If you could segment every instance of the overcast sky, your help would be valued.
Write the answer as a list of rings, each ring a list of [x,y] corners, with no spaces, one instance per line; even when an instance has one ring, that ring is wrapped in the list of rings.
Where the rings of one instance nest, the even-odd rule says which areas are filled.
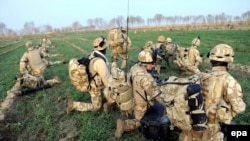
[[[215,15],[221,14],[223,11],[226,15],[239,16],[245,12],[250,10],[250,4],[249,0],[128,0],[105,0],[0,0],[0,22],[3,22],[6,26],[6,27],[14,30],[18,30],[22,29],[25,22],[34,22],[36,27],[47,24],[51,25],[54,28],[58,28],[65,27],[71,25],[75,21],[79,21],[82,25],[86,26],[88,19],[102,18],[107,21],[118,16],[122,16],[126,18],[128,14],[132,16],[140,16],[146,20],[148,18],[152,18],[156,14],[161,14],[165,16],[171,16],[206,15],[210,14]],[[128,8],[128,2],[129,4],[129,11]]]

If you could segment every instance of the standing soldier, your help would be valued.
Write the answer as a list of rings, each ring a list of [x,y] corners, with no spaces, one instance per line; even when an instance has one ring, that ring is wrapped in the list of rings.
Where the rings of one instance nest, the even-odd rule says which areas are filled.
[[[101,37],[100,38],[96,38],[93,43],[93,47],[94,51],[90,54],[89,59],[91,59],[88,66],[89,68],[89,72],[92,78],[90,82],[90,86],[89,93],[91,97],[91,103],[80,102],[69,99],[67,103],[67,114],[69,114],[72,110],[83,111],[95,111],[100,109],[102,105],[102,96],[101,96],[103,88],[103,91],[104,95],[108,95],[106,93],[108,92],[107,87],[108,79],[110,75],[110,70],[108,61],[105,55],[106,53],[107,43],[105,39],[106,38]]]
[[[26,48],[26,52],[23,55],[20,61],[20,75],[17,76],[17,81],[10,91],[8,91],[5,100],[1,105],[1,109],[6,109],[10,107],[16,95],[22,95],[26,93],[27,92],[38,90],[42,88],[47,88],[59,83],[61,83],[61,81],[57,76],[53,79],[47,80],[45,80],[43,74],[46,67],[46,63],[42,60],[43,57],[41,53],[38,49],[33,47],[33,43],[29,41],[25,44]]]
[[[200,37],[196,37],[198,38],[194,38],[192,41],[192,45],[189,49],[188,55],[189,61],[191,65],[198,69],[198,66],[202,63],[202,59],[199,52],[198,48],[200,45]]]
[[[221,131],[220,123],[230,124],[233,117],[234,117],[239,113],[245,111],[246,106],[242,98],[243,98],[242,90],[240,85],[228,72],[228,63],[233,62],[234,58],[234,52],[231,46],[224,44],[218,44],[210,51],[209,58],[212,65],[212,70],[206,73],[200,73],[201,79],[202,93],[204,101],[204,105],[208,120],[207,123],[207,129],[202,132],[194,132],[196,131],[188,132],[181,132],[179,139],[181,141],[224,141],[224,135]]]
[[[152,71],[154,67],[154,62],[152,54],[152,52],[144,50],[139,53],[138,58],[139,62],[133,66],[130,70],[130,74],[129,78],[132,83],[133,93],[134,106],[133,109],[134,119],[125,119],[125,120],[121,118],[117,120],[117,125],[115,133],[115,137],[120,138],[124,132],[133,131],[131,130],[139,129],[137,128],[141,126],[140,121],[146,112],[150,103],[151,107],[154,103],[156,97],[161,94],[159,88],[156,83],[155,79],[153,77],[150,73],[150,71]]]
[[[112,62],[118,63],[117,62],[119,57],[122,58],[122,62],[121,67],[122,70],[125,70],[128,57],[128,52],[130,49],[132,45],[130,38],[126,35],[127,31],[125,30],[121,27],[122,28],[114,28],[109,31],[108,38],[109,42],[109,46],[111,49]]]

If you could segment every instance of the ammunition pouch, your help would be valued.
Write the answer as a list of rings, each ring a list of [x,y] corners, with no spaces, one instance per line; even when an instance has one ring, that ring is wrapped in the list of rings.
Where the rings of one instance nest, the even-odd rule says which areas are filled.
[[[133,97],[132,92],[132,88],[130,86],[121,84],[122,85],[118,85],[116,88],[117,92],[116,102],[118,106],[120,109],[121,110],[125,111],[131,109],[134,105]]]
[[[230,124],[233,117],[232,115],[230,106],[223,100],[221,100],[218,105],[217,108],[216,115],[217,117],[220,121],[221,122],[225,124]]]
[[[187,88],[187,92],[188,98],[187,96],[188,102],[188,104],[190,108],[190,112],[191,111],[202,108],[203,104],[203,98],[200,92],[201,89],[199,84],[191,84],[193,85],[189,85]]]
[[[188,103],[190,110],[189,114],[190,114],[192,121],[192,129],[196,131],[202,131],[206,129],[207,128],[206,124],[207,122],[207,118],[206,113],[203,106],[203,98],[201,93],[200,92],[201,89],[199,84],[192,84],[187,87],[187,97]]]
[[[207,124],[206,126],[207,121],[207,117],[205,112],[206,111],[202,110],[198,109],[200,110],[195,110],[191,112],[190,113],[192,121],[192,129],[196,131],[202,131],[207,129]]]

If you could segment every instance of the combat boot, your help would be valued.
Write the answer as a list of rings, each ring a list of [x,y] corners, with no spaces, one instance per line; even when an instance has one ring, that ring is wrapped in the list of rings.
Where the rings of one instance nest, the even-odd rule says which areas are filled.
[[[115,137],[118,138],[120,138],[122,135],[124,131],[125,123],[126,122],[122,119],[117,119],[117,125],[115,133]]]
[[[17,96],[21,96],[22,95],[22,91],[13,91],[11,92]]]
[[[62,64],[64,64],[68,63],[68,62],[65,58],[63,61],[62,59]]]
[[[106,102],[103,104],[103,109],[105,113],[111,112],[114,108],[115,104],[115,103],[108,104],[110,103]]]
[[[72,113],[70,112],[73,111],[74,107],[73,109],[73,100],[69,99],[68,98],[67,105],[67,109],[66,110],[67,114],[68,114]]]
[[[54,82],[59,84],[62,83],[62,80],[57,76],[56,75],[53,79],[56,81]]]

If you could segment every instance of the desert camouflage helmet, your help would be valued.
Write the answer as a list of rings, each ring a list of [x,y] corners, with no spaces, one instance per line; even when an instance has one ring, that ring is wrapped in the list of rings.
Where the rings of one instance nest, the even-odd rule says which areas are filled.
[[[93,44],[94,50],[99,50],[97,51],[103,50],[107,48],[107,42],[105,38],[101,37],[97,38],[93,41]]]
[[[169,44],[170,42],[171,44],[172,40],[171,38],[167,38],[166,40]]]
[[[209,59],[212,60],[220,62],[229,62],[227,63],[233,62],[234,58],[234,52],[231,46],[230,46],[226,44],[219,44],[217,45],[211,50],[209,55]]]
[[[142,63],[152,63],[153,61],[153,59],[152,52],[148,50],[143,50],[139,53],[138,58],[138,60]]]
[[[33,47],[33,43],[30,41],[28,41],[28,43],[27,41],[25,45],[26,49],[29,49]]]
[[[200,39],[199,38],[195,38],[193,39],[191,44],[198,47],[200,46]]]
[[[164,43],[165,41],[165,37],[162,35],[160,35],[157,40],[159,42]]]

